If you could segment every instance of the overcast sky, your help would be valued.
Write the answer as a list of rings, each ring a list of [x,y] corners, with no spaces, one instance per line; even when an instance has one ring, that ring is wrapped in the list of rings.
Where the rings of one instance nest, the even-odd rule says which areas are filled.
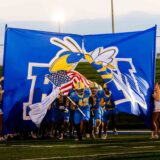
[[[58,31],[58,27],[57,22],[53,21],[53,17],[60,12],[65,15],[65,20],[61,26],[61,32],[85,34],[111,33],[111,7],[110,0],[0,0],[0,43],[3,44],[4,38],[4,27],[6,23],[11,27],[27,28],[32,29],[51,31],[55,32]],[[160,35],[160,0],[114,0],[115,27],[115,31],[118,32],[134,31],[147,29],[157,24],[158,26],[158,30],[157,35]],[[158,51],[160,51],[160,40],[158,40]],[[0,65],[2,61],[2,53],[0,53]]]

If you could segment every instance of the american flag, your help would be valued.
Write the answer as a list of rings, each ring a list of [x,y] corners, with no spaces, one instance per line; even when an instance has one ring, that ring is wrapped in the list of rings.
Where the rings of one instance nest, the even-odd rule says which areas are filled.
[[[46,75],[46,76],[50,81],[52,83],[56,86],[60,87],[60,91],[65,95],[68,95],[69,91],[74,88],[77,82],[81,81],[87,89],[89,87],[90,81],[86,79],[87,78],[83,76],[83,75],[76,71],[60,71],[50,74]]]

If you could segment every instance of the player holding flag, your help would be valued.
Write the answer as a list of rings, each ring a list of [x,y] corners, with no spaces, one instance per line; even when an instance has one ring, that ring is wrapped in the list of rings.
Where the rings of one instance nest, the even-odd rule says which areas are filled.
[[[84,84],[80,81],[76,83],[75,88],[75,92],[72,92],[70,96],[70,97],[75,103],[82,111],[84,114],[84,115],[78,110],[77,109],[75,110],[74,121],[77,132],[78,139],[79,141],[82,140],[82,132],[80,128],[80,125],[83,121],[83,125],[85,128],[86,135],[88,138],[89,132],[89,125],[90,113],[89,98],[91,93],[90,90],[91,89],[85,88]]]
[[[53,101],[57,98],[60,93],[61,93],[65,96],[68,96],[70,89],[71,91],[74,87],[75,88],[77,82],[81,82],[84,86],[84,87],[88,87],[90,83],[83,75],[76,71],[66,71],[62,70],[46,75],[46,77],[53,85],[53,89],[51,93],[41,102],[30,105],[29,108],[30,108],[29,115],[31,119],[39,128],[40,124],[42,121],[47,112],[48,108]],[[80,112],[82,111],[78,108]]]

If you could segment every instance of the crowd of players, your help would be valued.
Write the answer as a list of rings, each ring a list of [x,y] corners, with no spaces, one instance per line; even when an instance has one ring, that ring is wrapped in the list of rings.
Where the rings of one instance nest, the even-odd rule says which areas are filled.
[[[92,138],[94,139],[98,137],[103,139],[107,139],[107,130],[109,122],[112,121],[113,129],[114,134],[118,134],[116,130],[116,120],[117,110],[115,106],[113,96],[105,84],[104,84],[103,88],[95,82],[92,82],[89,87],[90,88],[85,88],[82,82],[78,82],[75,86],[75,90],[72,90],[68,97],[61,94],[57,98],[52,104],[49,108],[47,113],[41,125],[41,136],[43,137],[47,136],[54,137],[61,139],[63,139],[69,134],[70,138],[74,138],[75,136],[74,132],[76,131],[77,140],[82,140],[82,137],[88,138]],[[35,139],[38,135],[32,134]]]
[[[114,101],[112,93],[108,89],[106,84],[104,84],[103,88],[95,82],[90,83],[89,88],[85,88],[83,83],[81,81],[76,84],[74,89],[70,92],[68,96],[64,96],[61,92],[55,100],[49,107],[47,113],[42,122],[40,128],[35,130],[31,132],[24,132],[6,135],[2,135],[2,116],[4,112],[0,111],[0,142],[5,140],[10,139],[17,137],[26,138],[30,137],[35,139],[38,138],[54,138],[62,140],[66,137],[73,138],[80,141],[83,138],[94,138],[92,139],[98,138],[107,139],[107,130],[109,122],[112,121],[113,130],[114,134],[118,134],[116,130],[116,120],[117,110]]]
[[[90,83],[89,88],[85,88],[83,82],[78,82],[75,86],[75,88],[70,92],[68,96],[64,96],[61,92],[55,100],[49,107],[46,115],[41,124],[40,128],[35,130],[31,132],[25,132],[17,133],[13,134],[3,135],[2,130],[2,126],[3,120],[2,122],[3,113],[0,108],[0,142],[8,139],[17,137],[25,139],[26,138],[35,138],[33,139],[42,138],[55,138],[61,140],[68,137],[73,138],[80,141],[84,138],[94,138],[92,139],[98,138],[107,139],[107,130],[110,122],[112,121],[112,128],[115,135],[117,135],[116,126],[116,115],[119,113],[114,102],[114,96],[110,90],[108,89],[106,83],[102,87],[95,82]],[[159,128],[160,122],[159,124],[160,114],[160,82],[155,84],[153,96],[154,101],[155,105],[152,114],[152,126],[151,139],[159,139]],[[2,88],[0,88],[0,101],[2,101],[2,96],[3,92]]]

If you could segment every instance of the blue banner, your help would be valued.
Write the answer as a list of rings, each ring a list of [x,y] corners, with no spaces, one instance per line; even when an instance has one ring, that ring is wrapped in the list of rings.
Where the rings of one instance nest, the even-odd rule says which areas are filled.
[[[109,88],[113,93],[116,105],[119,111],[142,116],[149,121],[150,113],[153,107],[151,95],[154,87],[155,63],[155,47],[156,27],[144,31],[125,33],[94,35],[88,35],[84,36],[71,34],[65,34],[37,31],[12,28],[7,28],[5,36],[4,67],[4,76],[5,78],[3,88],[4,88],[3,107],[5,124],[9,130],[6,132],[16,132],[29,130],[34,128],[35,126],[31,121],[27,109],[28,106],[42,101],[52,90],[52,85],[46,77],[46,75],[61,70],[74,70],[79,61],[83,58],[87,60],[99,73]]]
[[[81,56],[72,56],[72,53],[77,52],[75,53],[82,52],[82,36],[70,34],[63,34],[46,32],[29,30],[12,28],[8,28],[6,31],[5,40],[4,65],[4,76],[5,78],[3,87],[4,91],[3,103],[4,119],[5,123],[10,132],[14,132],[33,129],[35,126],[30,120],[27,109],[30,104],[34,104],[41,101],[42,99],[52,91],[52,85],[49,81],[45,76],[53,70],[58,68],[63,70],[67,66],[67,67],[74,68],[81,58]],[[56,65],[56,63],[53,63],[61,54],[66,55],[70,53],[67,59],[68,61],[65,65],[65,59],[59,58],[61,65]],[[71,58],[69,57],[73,57],[71,62],[69,61]],[[68,65],[69,63],[72,65]]]
[[[150,121],[150,117],[153,107],[153,102],[152,95],[154,87],[155,69],[155,45],[156,31],[156,27],[143,31],[139,32],[134,32],[113,34],[93,35],[89,35],[84,37],[84,47],[86,51],[86,56],[94,68],[98,71],[110,90],[112,91],[116,105],[119,111],[137,115],[141,116],[148,122]]]

